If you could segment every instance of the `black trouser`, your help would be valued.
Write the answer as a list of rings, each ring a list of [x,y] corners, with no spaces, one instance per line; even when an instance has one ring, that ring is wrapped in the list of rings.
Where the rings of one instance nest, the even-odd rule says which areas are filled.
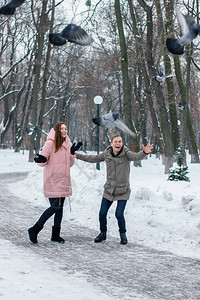
[[[54,214],[55,214],[54,219],[54,226],[56,227],[60,227],[62,219],[63,213],[63,206],[65,198],[63,197],[59,197],[61,198],[49,198],[50,204],[51,206],[47,209],[45,210],[41,216],[38,221],[39,225],[41,225],[42,228],[43,226],[48,219]]]
[[[110,201],[105,198],[103,198],[101,203],[101,207],[99,213],[100,231],[102,232],[106,232],[107,230],[107,214],[110,207],[113,203],[113,201]],[[126,225],[124,216],[124,212],[127,201],[128,200],[119,200],[118,202],[117,200],[117,205],[115,213],[115,217],[117,218],[118,222],[119,232],[121,233],[125,233],[126,231]]]

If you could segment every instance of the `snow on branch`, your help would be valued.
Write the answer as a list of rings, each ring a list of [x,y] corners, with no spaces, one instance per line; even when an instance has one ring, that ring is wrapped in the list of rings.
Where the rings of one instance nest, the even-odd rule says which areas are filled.
[[[49,109],[50,110],[46,112],[43,116],[44,118],[48,115],[49,115],[50,112],[55,108],[57,104],[57,100],[55,100],[54,105]]]
[[[5,129],[4,124],[3,126],[4,122],[4,118],[3,118],[0,124],[0,133],[2,133]]]
[[[26,55],[23,55],[25,56],[21,58],[13,64],[3,76],[0,76],[0,80],[2,81],[15,67],[16,66],[19,64],[28,56],[29,52],[29,50]]]
[[[18,90],[14,90],[12,91],[8,91],[10,92],[6,93],[1,97],[0,98],[0,102],[2,100],[13,93],[18,92],[20,91]]]
[[[4,123],[4,119],[5,119],[4,117],[0,125],[0,131],[1,133],[7,130],[8,125],[11,120],[13,112],[14,112],[17,106],[16,104],[12,106],[9,112],[9,115],[5,124]]]

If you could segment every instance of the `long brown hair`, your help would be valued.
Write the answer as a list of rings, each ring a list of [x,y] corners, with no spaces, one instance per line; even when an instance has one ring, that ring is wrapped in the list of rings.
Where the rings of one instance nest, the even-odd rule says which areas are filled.
[[[59,150],[63,143],[65,139],[64,138],[61,134],[61,126],[62,124],[66,125],[67,128],[67,124],[64,122],[60,122],[58,123],[54,126],[55,134],[55,152],[57,152]]]

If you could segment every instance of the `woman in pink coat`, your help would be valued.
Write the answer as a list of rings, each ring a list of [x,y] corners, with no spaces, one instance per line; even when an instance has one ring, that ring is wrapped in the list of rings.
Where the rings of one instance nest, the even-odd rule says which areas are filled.
[[[37,162],[39,166],[44,167],[43,182],[44,191],[45,197],[49,198],[50,203],[50,207],[44,211],[39,219],[34,226],[28,229],[29,237],[32,243],[38,243],[37,238],[38,233],[41,231],[46,221],[54,214],[54,225],[52,228],[52,234],[51,241],[59,242],[64,244],[64,239],[60,237],[60,227],[62,219],[63,213],[63,205],[66,197],[72,196],[72,191],[70,179],[70,168],[74,163],[75,159],[74,152],[83,144],[79,142],[79,147],[75,146],[75,144],[72,145],[69,138],[67,134],[67,126],[64,122],[60,122],[51,129],[49,133],[46,141],[40,154],[38,154],[36,158],[33,159]]]

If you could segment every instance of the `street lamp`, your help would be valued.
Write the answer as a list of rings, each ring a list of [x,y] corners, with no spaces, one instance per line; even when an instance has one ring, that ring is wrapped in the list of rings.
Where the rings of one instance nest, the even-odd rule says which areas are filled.
[[[99,118],[99,107],[101,103],[102,105],[103,99],[101,96],[98,95],[94,97],[94,102],[97,106],[97,118]],[[99,126],[97,126],[97,154],[99,154]],[[96,169],[99,170],[100,170],[100,163],[98,163],[100,162],[96,163]]]

